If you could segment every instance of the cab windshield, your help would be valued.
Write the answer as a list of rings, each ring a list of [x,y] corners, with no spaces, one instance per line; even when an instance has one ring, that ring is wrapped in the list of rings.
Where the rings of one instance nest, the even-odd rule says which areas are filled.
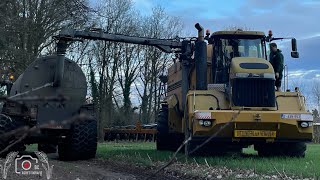
[[[220,41],[221,45],[218,47],[222,47],[220,51],[223,58],[231,59],[235,57],[248,57],[265,58],[263,41],[260,39],[220,39]]]
[[[215,83],[224,83],[228,82],[229,70],[232,58],[237,57],[245,57],[266,58],[265,53],[265,42],[263,38],[259,37],[245,37],[247,38],[241,37],[234,36],[230,37],[218,37],[214,39],[214,47],[213,68],[213,72],[216,72],[213,75],[213,79]]]

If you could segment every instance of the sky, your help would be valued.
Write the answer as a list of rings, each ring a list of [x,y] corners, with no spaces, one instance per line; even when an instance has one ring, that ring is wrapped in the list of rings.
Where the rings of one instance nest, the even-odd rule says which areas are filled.
[[[212,32],[225,29],[229,27],[242,27],[246,29],[261,31],[266,33],[272,29],[274,37],[294,37],[297,39],[298,49],[300,55],[300,59],[294,59],[290,57],[291,44],[287,41],[277,42],[285,57],[285,62],[289,71],[289,88],[293,89],[296,85],[302,86],[301,90],[307,97],[310,108],[315,108],[313,101],[312,88],[314,81],[320,81],[320,55],[319,51],[320,45],[320,0],[196,0],[132,0],[136,9],[142,14],[148,15],[152,13],[152,8],[156,6],[161,6],[169,15],[179,17],[183,23],[185,34],[196,36],[197,32],[194,27],[194,23],[200,23],[205,29],[209,29]],[[94,3],[97,0],[89,0]]]
[[[288,67],[289,73],[289,83],[291,88],[295,85],[301,85],[304,92],[309,100],[309,105],[312,109],[315,105],[312,101],[312,93],[311,91],[314,81],[320,81],[320,22],[320,0],[196,0],[133,0],[135,7],[143,13],[148,14],[152,13],[152,8],[159,5],[163,7],[168,14],[174,16],[178,16],[183,21],[185,32],[191,32],[196,35],[194,24],[198,22],[206,29],[210,29],[211,32],[224,29],[232,26],[243,27],[247,29],[267,32],[272,29],[274,37],[295,37],[297,40],[300,59],[294,59],[290,57],[290,53],[291,47],[290,42],[277,42],[283,52],[285,59],[285,63]]]
[[[274,35],[278,37],[295,37],[298,41],[298,46],[301,58],[298,60],[293,60],[290,56],[289,43],[281,43],[286,47],[281,46],[286,56],[286,63],[291,66],[290,70],[296,70],[318,68],[313,65],[320,65],[317,61],[316,50],[320,44],[320,23],[318,23],[320,18],[320,0],[199,0],[195,1],[191,0],[133,0],[135,7],[143,13],[151,13],[153,7],[159,5],[163,7],[167,13],[173,16],[178,16],[183,21],[186,31],[197,33],[193,25],[198,22],[206,29],[210,29],[212,32],[224,29],[231,26],[244,27],[253,30],[268,32],[268,30],[272,30]]]

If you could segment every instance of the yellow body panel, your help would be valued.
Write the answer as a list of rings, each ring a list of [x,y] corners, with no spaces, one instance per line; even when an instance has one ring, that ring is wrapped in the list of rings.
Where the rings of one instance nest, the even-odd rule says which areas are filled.
[[[294,136],[294,139],[312,139],[313,127],[301,128],[297,119],[282,119],[281,115],[285,113],[295,113],[300,114],[300,111],[295,112],[279,111],[241,111],[239,115],[235,115],[240,111],[238,110],[217,110],[213,111],[200,111],[203,112],[210,112],[212,119],[212,126],[208,127],[200,126],[198,122],[195,118],[193,113],[189,113],[190,119],[190,126],[192,127],[194,136],[209,136],[220,130],[220,127],[228,123],[228,125],[221,131],[217,135],[217,137],[234,137],[234,130],[253,130],[272,131],[276,131],[276,138],[283,139],[290,139]],[[257,115],[259,115],[259,119],[256,119]],[[235,120],[232,116],[236,116]]]
[[[189,116],[189,128],[192,129],[192,134],[195,136],[210,136],[219,130],[217,137],[221,137],[244,138],[242,137],[235,137],[234,130],[265,131],[276,131],[276,139],[290,139],[294,136],[294,139],[312,139],[313,127],[303,128],[299,126],[300,120],[296,119],[282,119],[282,114],[311,114],[305,111],[304,102],[300,103],[299,99],[305,99],[300,93],[294,92],[276,92],[278,106],[276,110],[255,110],[258,108],[251,108],[240,110],[231,110],[229,106],[229,102],[224,98],[223,93],[213,90],[208,90],[206,91],[191,91],[188,93],[187,100]],[[197,117],[195,116],[196,112],[210,113],[210,120],[212,120],[212,126],[206,127],[199,125]],[[218,106],[216,98],[219,100],[220,105],[220,109],[216,110]],[[220,126],[221,127],[228,123],[229,124],[220,131]],[[209,110],[209,108],[213,108],[215,110]],[[184,132],[184,127],[180,133]],[[268,137],[274,139],[274,137]],[[217,97],[213,98],[213,96]]]
[[[234,73],[270,73],[274,73],[274,70],[272,66],[269,61],[265,60],[265,59],[250,57],[237,57],[232,59],[231,66],[230,71],[231,69],[230,76],[231,78],[234,77]],[[244,69],[240,67],[240,63],[261,63],[266,64],[270,67],[267,69]]]
[[[286,111],[306,111],[305,106],[305,97],[299,92],[276,92],[276,101],[279,108],[279,110]]]
[[[219,138],[230,138],[235,141],[248,138],[258,138],[270,141],[279,139],[292,140],[300,140],[304,141],[312,139],[313,127],[302,128],[298,119],[283,119],[282,114],[311,114],[305,110],[305,97],[298,92],[275,92],[276,103],[274,107],[245,107],[233,106],[231,101],[232,97],[232,91],[228,92],[224,91],[220,84],[209,90],[196,90],[196,74],[194,66],[191,70],[189,78],[189,91],[186,97],[182,97],[182,90],[181,86],[182,74],[181,62],[177,62],[169,68],[168,75],[168,95],[167,100],[169,111],[169,128],[171,132],[178,133],[185,133],[185,118],[187,118],[190,131],[194,137],[201,137],[210,136],[214,134]],[[246,57],[234,57],[231,62],[229,72],[230,85],[236,77],[237,73],[250,74],[250,77],[258,77],[273,79],[274,77],[274,70],[271,64],[266,60],[262,58]],[[216,31],[211,36],[237,35],[250,36],[265,36],[263,32],[255,31],[238,31]],[[207,47],[207,84],[212,85],[212,69],[213,47],[210,43]],[[205,112],[205,114],[210,116],[212,123],[211,127],[206,127],[199,125],[198,119],[194,116],[198,112]],[[262,65],[268,68],[244,68],[240,63],[249,63]],[[182,98],[186,98],[186,106],[182,108]],[[237,117],[230,122],[233,116]]]

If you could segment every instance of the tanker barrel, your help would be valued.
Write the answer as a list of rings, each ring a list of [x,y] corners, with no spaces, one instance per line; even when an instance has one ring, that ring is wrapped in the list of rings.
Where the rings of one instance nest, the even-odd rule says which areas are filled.
[[[63,77],[64,75],[64,63],[66,50],[68,46],[67,42],[64,40],[59,40],[59,42],[57,44],[57,57],[56,68],[55,72],[53,85],[54,87],[58,87],[61,86]]]

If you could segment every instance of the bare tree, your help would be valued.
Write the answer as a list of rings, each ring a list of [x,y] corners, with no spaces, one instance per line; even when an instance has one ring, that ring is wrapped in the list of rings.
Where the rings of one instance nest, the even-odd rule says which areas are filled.
[[[314,115],[315,121],[316,122],[317,122],[316,119],[319,119],[319,113],[318,113],[320,109],[320,82],[319,80],[315,80],[313,81],[312,92],[313,96],[315,100],[315,104],[316,104],[318,109],[316,109],[312,110],[312,114]],[[319,125],[315,125],[314,128],[314,142],[319,143],[320,139],[320,130]]]
[[[119,66],[118,77],[119,84],[121,88],[123,97],[123,107],[122,105],[123,117],[125,119],[129,119],[132,115],[133,111],[132,106],[130,94],[131,94],[131,87],[135,80],[136,80],[138,73],[140,62],[139,58],[141,58],[140,52],[141,48],[140,46],[134,45],[126,45],[123,53],[123,57]]]
[[[318,108],[318,112],[320,109],[320,81],[316,80],[313,81],[312,92],[313,96],[315,100],[316,104]]]
[[[4,61],[15,70],[18,76],[41,52],[46,54],[46,48],[52,44],[51,36],[62,28],[67,27],[78,27],[83,25],[86,21],[86,12],[83,6],[79,6],[79,3],[86,4],[86,0],[68,1],[70,0],[36,0],[32,1],[22,0],[4,0],[0,2],[0,58],[2,62]]]
[[[141,99],[141,108],[140,106],[141,115],[140,115],[142,122],[147,123],[151,122],[149,120],[155,119],[155,115],[157,114],[160,102],[159,96],[163,88],[160,87],[161,83],[158,78],[164,71],[168,67],[169,59],[171,59],[171,54],[166,54],[153,47],[145,47],[143,51],[144,56],[143,60],[143,64],[141,64],[139,78],[139,82],[135,84],[139,84],[141,85],[136,87],[137,90]],[[144,31],[143,36],[155,38],[174,38],[181,32],[182,26],[178,18],[168,16],[165,12],[163,8],[159,7],[155,7],[151,16],[145,18],[143,27]]]
[[[292,80],[290,81],[289,79],[289,89],[295,90],[296,86],[305,98],[306,102],[305,101],[307,108],[310,108],[312,105],[313,104],[312,99],[312,95],[310,95],[310,92],[308,92],[307,86],[305,82],[305,81],[302,80],[304,79],[294,79],[296,80]]]
[[[50,38],[62,28],[87,28],[98,27],[109,33],[122,34],[158,38],[172,38],[179,34],[182,28],[180,21],[175,17],[169,17],[161,7],[154,8],[151,16],[142,17],[134,7],[131,0],[100,0],[95,8],[88,7],[88,0],[2,0],[0,4],[0,66],[4,67],[17,75],[21,74],[24,70],[37,56],[54,53],[54,39]],[[103,138],[103,127],[108,126],[132,123],[128,119],[136,115],[134,112],[135,108],[131,99],[133,91],[137,91],[141,104],[141,115],[143,122],[148,123],[157,113],[163,89],[158,77],[163,74],[171,59],[171,55],[166,54],[153,47],[112,42],[99,42],[85,41],[81,43],[73,43],[68,50],[68,57],[77,62],[86,73],[89,87],[88,93],[91,95],[96,106],[99,132],[99,139]],[[134,83],[137,89],[132,89]]]
[[[126,84],[130,84],[134,76],[135,71],[130,69],[132,63],[131,60],[133,57],[133,50],[131,45],[124,45],[123,43],[109,42],[95,42],[91,47],[91,51],[93,52],[90,64],[91,73],[90,78],[92,94],[94,94],[94,101],[97,106],[99,123],[98,122],[99,134],[99,138],[103,138],[103,128],[110,125],[119,124],[123,121],[123,117],[117,117],[117,112],[119,112],[118,93],[120,88],[125,92],[129,91],[129,96],[127,92],[125,97],[129,97],[130,93],[130,89],[126,88]],[[100,2],[97,16],[97,20],[96,24],[107,32],[121,34],[131,34],[134,29],[134,18],[138,18],[133,10],[133,6],[131,1],[104,0]],[[122,78],[122,73],[127,73],[126,78]],[[130,100],[126,100],[125,102],[130,105]]]

